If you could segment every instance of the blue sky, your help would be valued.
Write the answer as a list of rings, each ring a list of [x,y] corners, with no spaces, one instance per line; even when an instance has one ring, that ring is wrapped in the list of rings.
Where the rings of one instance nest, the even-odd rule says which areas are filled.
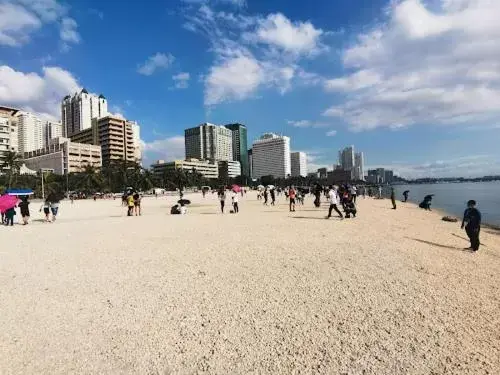
[[[334,165],[338,149],[351,144],[365,153],[367,166],[387,166],[407,177],[500,174],[500,22],[500,4],[486,0],[407,0],[393,1],[371,0],[317,0],[309,2],[289,0],[148,0],[144,7],[130,1],[114,1],[0,0],[0,104],[11,105],[53,117],[60,117],[59,99],[83,87],[107,97],[111,111],[140,122],[146,162],[183,157],[183,129],[206,121],[221,124],[240,121],[248,126],[250,142],[267,130],[291,136],[292,149],[308,152],[310,168]]]

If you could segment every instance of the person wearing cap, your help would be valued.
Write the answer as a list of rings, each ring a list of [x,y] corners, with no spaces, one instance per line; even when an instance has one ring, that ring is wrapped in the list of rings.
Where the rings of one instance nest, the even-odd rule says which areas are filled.
[[[480,211],[476,207],[476,201],[470,199],[467,203],[467,209],[465,210],[461,228],[466,230],[466,232],[470,240],[471,244],[470,248],[465,248],[468,250],[477,251],[479,250],[480,242],[479,237],[481,221],[481,215]]]

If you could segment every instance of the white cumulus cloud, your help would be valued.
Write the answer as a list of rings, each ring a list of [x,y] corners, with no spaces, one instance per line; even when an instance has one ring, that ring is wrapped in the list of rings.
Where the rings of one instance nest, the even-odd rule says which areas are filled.
[[[8,66],[0,66],[0,103],[29,111],[35,112],[56,119],[60,119],[60,104],[62,99],[65,95],[72,94],[81,88],[76,78],[69,72],[59,67],[43,67],[41,75],[33,72],[27,73],[17,71]]]
[[[67,17],[70,8],[55,0],[2,0],[0,3],[0,45],[15,47],[28,43],[33,33],[37,31],[47,24],[55,23],[59,24],[61,40],[64,44],[65,49],[68,49],[70,43],[79,43],[81,38],[77,31],[77,23],[74,19]]]
[[[183,136],[174,136],[143,143],[143,149],[144,157],[147,161],[147,163],[151,163],[157,160],[161,160],[170,161],[178,159],[185,159],[185,145]]]
[[[160,69],[168,69],[175,59],[173,55],[169,54],[161,53],[156,53],[148,58],[143,64],[138,67],[137,72],[143,75],[150,76],[156,71]]]
[[[387,21],[364,34],[359,35],[356,42],[343,51],[343,65],[353,73],[327,80],[324,84],[327,91],[337,91],[345,95],[345,99],[325,111],[324,115],[339,117],[346,121],[353,130],[360,130],[387,127],[397,128],[418,124],[451,124],[496,122],[500,116],[500,23],[500,1],[480,0],[437,0],[432,6],[421,0],[400,0],[392,3],[389,9]]]

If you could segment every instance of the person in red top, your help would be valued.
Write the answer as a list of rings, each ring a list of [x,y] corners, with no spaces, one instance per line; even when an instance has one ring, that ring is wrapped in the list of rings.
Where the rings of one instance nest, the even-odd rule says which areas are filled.
[[[293,186],[294,185],[292,185],[289,190],[289,206],[290,212],[295,212],[295,204],[296,192]]]

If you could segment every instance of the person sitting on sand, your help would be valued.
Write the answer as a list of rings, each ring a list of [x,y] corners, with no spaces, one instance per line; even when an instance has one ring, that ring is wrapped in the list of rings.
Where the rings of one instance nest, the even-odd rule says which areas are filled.
[[[344,205],[345,218],[350,218],[351,215],[351,213],[354,219],[356,216],[357,211],[353,197],[351,197],[353,196],[349,197],[347,201]]]

